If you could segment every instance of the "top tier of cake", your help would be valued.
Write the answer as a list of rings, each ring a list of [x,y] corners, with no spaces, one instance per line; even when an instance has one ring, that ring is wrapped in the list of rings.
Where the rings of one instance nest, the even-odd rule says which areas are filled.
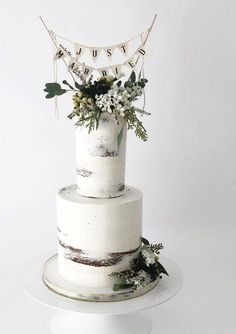
[[[109,198],[121,196],[124,192],[125,186],[125,167],[126,141],[127,129],[121,116],[118,123],[114,120],[114,116],[107,114],[102,114],[99,123],[98,129],[88,132],[88,128],[84,126],[78,126],[76,129],[76,161],[77,183],[77,191],[81,196],[99,198]]]

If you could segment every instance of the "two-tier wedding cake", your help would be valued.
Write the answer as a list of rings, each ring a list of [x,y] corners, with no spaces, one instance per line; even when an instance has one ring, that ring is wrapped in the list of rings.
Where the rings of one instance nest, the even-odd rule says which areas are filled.
[[[113,286],[115,279],[109,275],[115,272],[121,272],[130,268],[130,261],[136,259],[141,249],[142,223],[142,192],[135,188],[124,185],[125,176],[126,127],[124,127],[122,140],[118,148],[117,138],[123,124],[116,125],[112,117],[108,115],[101,118],[98,129],[88,133],[87,128],[81,126],[76,129],[77,185],[68,186],[60,190],[57,197],[58,239],[58,255],[59,271],[62,276],[72,282],[82,285],[95,287],[100,286]]]
[[[75,119],[76,163],[76,184],[64,187],[57,193],[57,223],[58,251],[56,268],[47,265],[44,274],[44,280],[48,287],[59,293],[67,296],[85,300],[115,300],[129,298],[145,293],[155,285],[166,271],[159,261],[159,254],[163,244],[150,244],[148,240],[142,237],[142,192],[134,187],[125,185],[125,171],[127,130],[133,130],[136,136],[143,141],[147,141],[147,132],[139,116],[150,115],[142,108],[135,106],[135,101],[143,95],[147,80],[144,76],[143,67],[137,72],[136,66],[138,62],[145,54],[143,34],[139,34],[143,42],[137,49],[134,55],[122,65],[116,65],[105,68],[93,68],[80,61],[80,55],[86,51],[86,46],[75,44],[76,54],[73,58],[71,54],[62,44],[57,45],[55,34],[49,33],[56,47],[54,60],[63,59],[73,80],[72,84],[63,79],[63,87],[57,82],[47,83],[44,90],[48,99],[56,97],[69,92],[73,94],[73,111],[68,115],[69,119]],[[116,48],[121,50],[127,57],[127,42],[116,46],[103,48],[108,57]],[[128,76],[122,73],[121,68],[127,65],[132,68],[132,72]],[[101,49],[88,47],[93,57],[97,57]],[[47,278],[55,273],[53,283]],[[96,71],[100,74],[96,79],[92,73]],[[69,62],[65,62],[65,57],[69,57]],[[119,299],[114,297],[119,293]]]
[[[134,71],[129,80],[122,85],[117,77],[102,77],[94,81],[90,79],[85,81],[73,95],[74,109],[69,118],[77,117],[75,133],[76,149],[76,184],[62,188],[57,195],[57,224],[58,246],[58,271],[60,276],[67,281],[78,286],[92,289],[99,292],[101,288],[118,291],[128,289],[132,291],[140,289],[147,291],[159,281],[161,273],[168,274],[159,262],[159,252],[162,248],[162,244],[152,245],[142,237],[142,192],[134,187],[125,185],[125,172],[127,128],[134,129],[137,136],[146,141],[147,133],[141,122],[137,117],[137,113],[146,113],[131,105],[132,101],[142,94],[147,80],[143,78],[137,80]],[[128,298],[128,294],[124,295]]]

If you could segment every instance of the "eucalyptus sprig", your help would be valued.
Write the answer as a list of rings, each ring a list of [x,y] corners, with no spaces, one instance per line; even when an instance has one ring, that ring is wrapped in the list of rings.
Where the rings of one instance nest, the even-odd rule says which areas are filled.
[[[66,93],[67,91],[66,89],[62,89],[61,85],[55,82],[51,83],[46,83],[46,88],[44,90],[47,94],[46,93],[46,98],[52,98],[56,96],[59,96]]]

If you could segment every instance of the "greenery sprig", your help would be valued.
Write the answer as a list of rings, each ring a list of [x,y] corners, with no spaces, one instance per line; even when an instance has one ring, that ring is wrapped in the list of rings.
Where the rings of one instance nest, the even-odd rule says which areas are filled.
[[[168,275],[167,271],[159,261],[160,250],[164,248],[162,244],[150,244],[148,240],[142,237],[142,242],[141,251],[136,259],[131,262],[130,269],[125,271],[119,272],[113,272],[110,276],[116,278],[118,282],[113,286],[113,291],[118,291],[122,289],[132,288],[134,290],[144,287],[150,283],[154,281],[162,278],[161,274]]]
[[[147,141],[148,137],[147,132],[142,123],[138,118],[135,112],[135,108],[131,108],[133,109],[124,116],[124,117],[127,123],[128,129],[134,129],[135,133],[135,135],[144,141]]]
[[[123,117],[128,129],[133,129],[137,137],[144,141],[148,139],[147,131],[138,117],[138,114],[148,114],[148,113],[134,106],[133,102],[137,100],[143,93],[144,88],[147,82],[147,79],[141,77],[141,71],[137,80],[134,70],[131,74],[128,80],[123,83],[119,78],[111,76],[102,77],[94,81],[92,76],[85,78],[81,72],[77,70],[75,73],[79,78],[81,83],[75,81],[73,85],[64,80],[61,82],[67,87],[65,88],[55,82],[51,83],[47,83],[45,89],[47,99],[62,95],[68,92],[73,92],[73,110],[68,116],[69,119],[78,118],[74,126],[80,126],[84,125],[88,128],[88,132],[95,130],[99,127],[99,121],[102,113],[108,113],[113,116],[115,122],[119,123],[120,117]],[[118,146],[121,141],[123,133],[123,127],[117,138]]]

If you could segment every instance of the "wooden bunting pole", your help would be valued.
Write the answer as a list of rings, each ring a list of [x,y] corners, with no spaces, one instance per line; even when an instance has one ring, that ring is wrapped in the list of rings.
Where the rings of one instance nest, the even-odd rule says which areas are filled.
[[[144,47],[146,43],[148,38],[149,38],[150,33],[153,27],[157,17],[157,15],[156,13],[153,19],[152,23],[149,29],[148,30],[147,37],[146,35],[145,39],[143,43],[143,45]],[[135,63],[135,65],[137,64],[140,58],[140,55],[139,55]]]
[[[40,19],[42,23],[49,35],[52,41],[56,48],[58,47],[57,44],[51,34],[47,26],[41,16],[39,16]],[[69,69],[69,72],[74,82],[76,81],[74,76],[72,72]],[[63,61],[66,67],[68,68],[68,66],[64,58],[62,58]]]

